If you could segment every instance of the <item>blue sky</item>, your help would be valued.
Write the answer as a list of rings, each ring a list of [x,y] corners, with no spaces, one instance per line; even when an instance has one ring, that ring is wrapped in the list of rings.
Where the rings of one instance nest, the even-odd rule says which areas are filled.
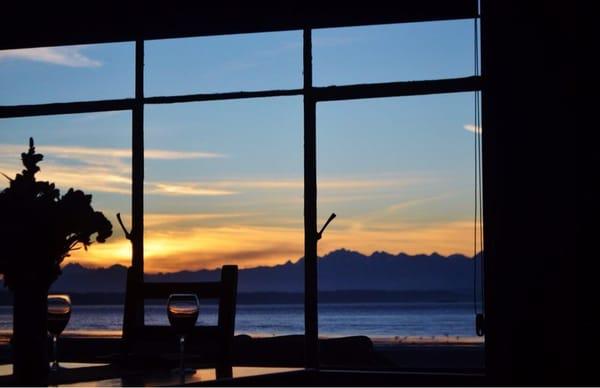
[[[152,270],[211,267],[234,261],[242,267],[296,260],[303,252],[302,200],[303,112],[301,96],[259,99],[147,106],[145,112],[146,267]],[[472,253],[473,171],[473,93],[319,103],[317,109],[319,217],[322,223],[333,210],[338,216],[319,245],[320,254],[342,247],[363,251]],[[93,193],[95,206],[114,220],[114,213],[130,214],[130,174],[131,116],[129,112],[98,113],[0,120],[0,171],[12,176],[20,169],[18,157],[32,135],[40,152],[46,154],[41,178],[55,180],[60,188],[77,187]],[[314,81],[317,86],[457,77],[473,75],[473,21],[456,21],[317,30],[313,32]],[[146,96],[246,90],[298,88],[302,85],[302,32],[301,31],[150,41],[146,43],[145,86]],[[6,105],[132,97],[134,82],[134,44],[120,43],[0,52],[0,105]],[[92,265],[127,264],[131,250],[119,232],[108,244],[94,246],[85,256],[79,254],[73,259]]]

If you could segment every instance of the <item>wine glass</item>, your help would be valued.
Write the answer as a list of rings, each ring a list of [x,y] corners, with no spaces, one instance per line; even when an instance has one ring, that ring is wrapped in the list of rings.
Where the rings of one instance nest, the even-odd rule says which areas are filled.
[[[191,331],[195,325],[199,314],[199,302],[197,296],[194,294],[171,294],[168,299],[167,308],[168,318],[171,325],[174,329],[179,338],[180,350],[180,361],[179,372],[183,384],[185,371],[184,366],[184,353],[185,335]]]
[[[59,366],[57,352],[57,343],[58,337],[66,327],[71,315],[71,301],[69,295],[61,294],[48,294],[47,324],[49,333],[52,335],[53,347],[53,360],[51,368],[52,371],[59,371]]]

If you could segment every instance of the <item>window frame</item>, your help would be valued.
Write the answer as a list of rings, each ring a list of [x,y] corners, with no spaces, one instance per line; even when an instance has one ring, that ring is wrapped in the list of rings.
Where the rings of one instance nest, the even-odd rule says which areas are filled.
[[[5,118],[128,110],[132,112],[132,189],[131,193],[132,225],[131,233],[132,249],[132,267],[136,281],[143,282],[144,266],[144,209],[143,205],[144,189],[144,109],[145,105],[270,97],[303,96],[304,120],[304,240],[305,287],[304,294],[305,336],[305,368],[319,368],[318,327],[317,240],[317,188],[316,165],[316,104],[320,102],[359,99],[482,91],[482,76],[476,75],[467,77],[429,80],[357,84],[313,87],[312,43],[312,27],[307,27],[303,30],[303,88],[291,89],[189,94],[145,97],[144,92],[144,39],[135,39],[135,93],[133,98],[43,104],[0,106],[0,119]],[[143,300],[136,303],[136,319],[143,320]]]

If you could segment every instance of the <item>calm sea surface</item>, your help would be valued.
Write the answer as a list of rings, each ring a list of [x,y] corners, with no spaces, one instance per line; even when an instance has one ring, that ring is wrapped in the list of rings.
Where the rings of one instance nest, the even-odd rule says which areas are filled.
[[[420,303],[390,303],[320,304],[319,309],[319,326],[320,334],[326,336],[365,335],[373,337],[416,336],[475,336],[473,306],[469,303]],[[269,335],[299,334],[304,332],[304,319],[303,304],[264,304],[262,305],[238,305],[236,320],[236,334],[252,334]],[[74,305],[67,331],[87,330],[120,330],[122,326],[123,305]],[[149,305],[146,309],[146,323],[168,325],[165,306]],[[200,311],[199,324],[217,324],[217,305],[202,305]],[[10,330],[12,326],[12,306],[0,306],[0,330]]]

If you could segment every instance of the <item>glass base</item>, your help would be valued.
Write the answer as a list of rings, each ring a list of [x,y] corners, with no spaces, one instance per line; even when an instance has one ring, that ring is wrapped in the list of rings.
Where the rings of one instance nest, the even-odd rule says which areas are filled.
[[[54,373],[62,371],[69,369],[64,367],[63,367],[56,363],[52,363],[49,368],[49,371],[52,373]]]

